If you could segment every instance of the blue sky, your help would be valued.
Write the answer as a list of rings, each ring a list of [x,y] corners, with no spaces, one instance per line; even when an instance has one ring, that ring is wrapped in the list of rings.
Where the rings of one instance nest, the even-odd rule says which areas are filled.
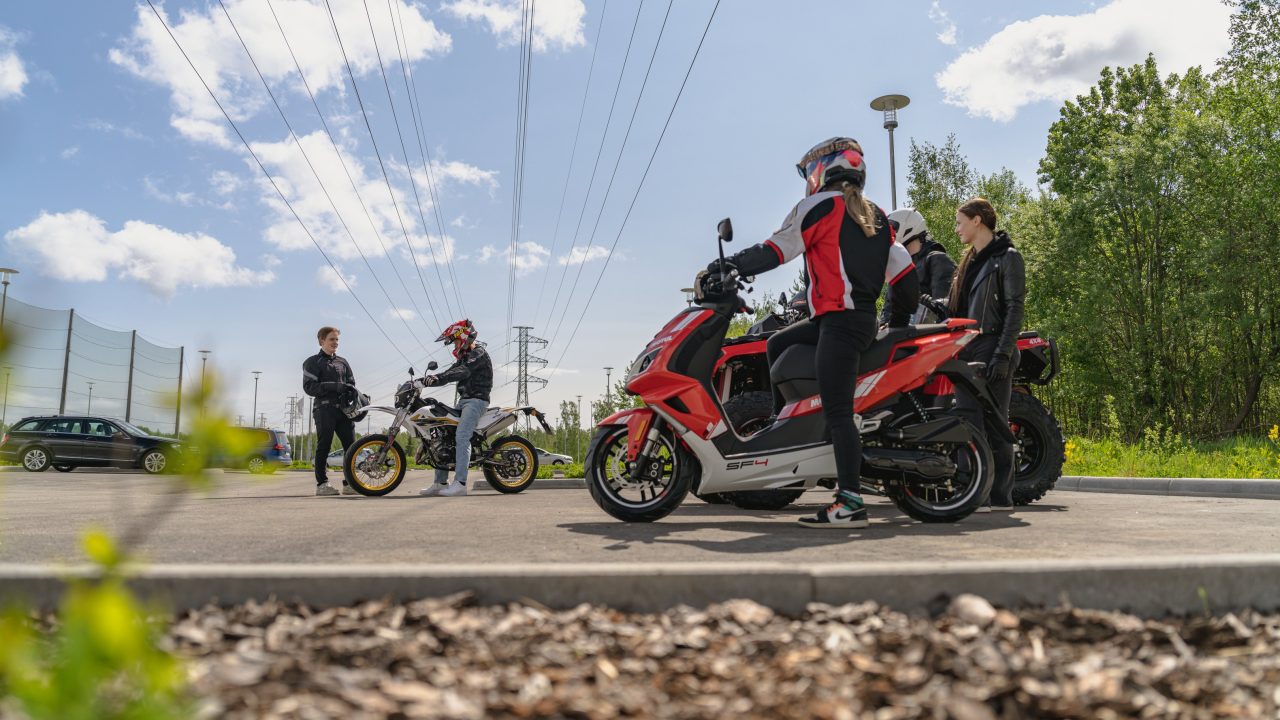
[[[538,354],[552,362],[533,404],[554,415],[560,400],[603,393],[603,366],[623,367],[685,299],[679,291],[714,254],[714,223],[730,215],[743,243],[766,238],[804,190],[792,164],[811,144],[836,134],[859,137],[868,153],[871,198],[890,206],[887,136],[868,100],[891,91],[912,96],[897,133],[899,204],[905,204],[905,159],[909,139],[941,142],[952,131],[979,170],[1012,169],[1030,186],[1059,102],[1088,86],[1104,64],[1134,63],[1153,51],[1166,72],[1213,61],[1225,49],[1227,13],[1216,0],[1004,1],[912,0],[897,2],[723,0],[627,226],[620,227],[715,0],[673,2],[625,148],[618,153],[669,3],[651,0],[537,0],[531,70],[514,317],[507,318],[521,10],[519,0],[368,0],[373,32],[361,0],[331,0],[391,188],[389,192],[322,0],[227,0],[226,6],[321,177],[317,184],[216,1],[170,0],[158,4],[180,41],[323,248],[395,344],[419,367],[439,327],[461,315],[458,298],[500,361],[506,361],[508,321],[556,342]],[[315,351],[314,329],[333,323],[366,393],[388,395],[407,364],[334,276],[199,83],[146,3],[5,3],[0,9],[0,264],[20,269],[11,297],[130,329],[160,343],[186,346],[188,379],[199,375],[198,348],[206,348],[226,383],[231,414],[250,414],[253,369],[263,371],[258,405],[274,426],[283,423],[286,397],[301,393],[299,363]],[[274,7],[342,154],[335,153],[270,13]],[[760,281],[758,291],[787,287],[795,273],[786,268]],[[408,54],[417,102],[405,90],[396,39]],[[593,51],[596,58],[576,153],[575,131]],[[615,87],[619,91],[594,180],[588,187]],[[616,238],[617,247],[590,307],[585,301]],[[636,37],[619,86],[619,73],[634,22]],[[376,60],[375,36],[390,86],[390,101]],[[514,400],[512,384],[496,390],[495,402]],[[419,138],[434,163],[425,171]]]

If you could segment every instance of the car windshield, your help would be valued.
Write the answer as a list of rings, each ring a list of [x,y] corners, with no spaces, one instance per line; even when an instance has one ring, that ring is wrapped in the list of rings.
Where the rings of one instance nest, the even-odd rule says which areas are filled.
[[[114,423],[128,433],[137,436],[149,436],[149,433],[127,422],[119,420],[113,420]]]

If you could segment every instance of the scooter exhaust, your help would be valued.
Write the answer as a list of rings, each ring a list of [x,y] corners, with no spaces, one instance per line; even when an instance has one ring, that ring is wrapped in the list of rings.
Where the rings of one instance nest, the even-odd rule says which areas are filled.
[[[863,462],[862,473],[864,477],[882,480],[914,480],[931,482],[952,478],[956,472],[956,465],[949,458],[929,452],[888,448],[866,448],[863,452]]]

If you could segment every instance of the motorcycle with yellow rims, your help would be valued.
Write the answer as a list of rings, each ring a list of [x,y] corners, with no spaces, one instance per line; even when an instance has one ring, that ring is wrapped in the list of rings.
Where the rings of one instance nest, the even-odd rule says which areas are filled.
[[[381,496],[393,492],[403,480],[408,466],[407,455],[396,439],[404,431],[421,440],[414,462],[454,471],[457,427],[460,417],[459,410],[432,397],[421,398],[422,380],[413,378],[414,370],[409,368],[410,379],[398,386],[392,407],[371,405],[362,410],[392,415],[392,420],[386,432],[367,435],[356,440],[344,453],[343,470],[346,483],[362,496]],[[542,413],[532,406],[518,407],[490,407],[482,414],[471,440],[472,446],[469,467],[481,469],[487,482],[500,493],[518,493],[528,488],[538,476],[538,454],[533,444],[521,436],[503,433],[517,422],[520,414],[534,417],[547,432],[552,432]],[[432,361],[426,369],[433,370],[439,366]]]

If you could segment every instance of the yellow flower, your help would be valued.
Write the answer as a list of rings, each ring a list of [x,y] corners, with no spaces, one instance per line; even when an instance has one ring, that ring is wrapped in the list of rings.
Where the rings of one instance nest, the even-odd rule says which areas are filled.
[[[1280,425],[1273,425],[1268,434],[1268,438],[1274,443],[1280,442]]]

